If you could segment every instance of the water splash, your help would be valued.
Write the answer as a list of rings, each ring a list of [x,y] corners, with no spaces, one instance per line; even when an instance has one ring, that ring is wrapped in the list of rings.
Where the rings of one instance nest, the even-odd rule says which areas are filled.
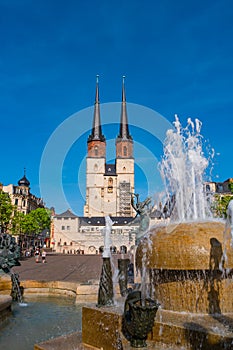
[[[166,193],[166,198],[173,198],[173,204],[171,218],[175,221],[181,222],[195,220],[204,220],[212,216],[210,208],[210,201],[206,194],[204,186],[205,178],[207,169],[210,164],[211,156],[206,157],[203,148],[203,138],[201,134],[201,129],[202,123],[196,118],[194,122],[189,117],[187,121],[187,126],[183,128],[176,114],[174,124],[175,129],[171,129],[167,131],[166,138],[164,144],[164,154],[162,160],[159,165],[159,169],[165,185]]]

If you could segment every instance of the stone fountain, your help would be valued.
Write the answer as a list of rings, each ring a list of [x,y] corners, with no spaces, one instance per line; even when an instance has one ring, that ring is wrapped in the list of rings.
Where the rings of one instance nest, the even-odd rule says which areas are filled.
[[[179,344],[191,349],[233,349],[233,284],[232,215],[233,202],[229,203],[227,223],[213,219],[210,211],[211,199],[207,195],[203,186],[204,180],[204,173],[208,166],[208,160],[204,155],[202,147],[202,138],[200,134],[201,124],[197,119],[194,124],[189,118],[187,127],[183,129],[176,115],[175,130],[168,131],[164,146],[164,156],[160,165],[161,172],[164,177],[168,194],[175,196],[175,203],[171,218],[170,224],[151,228],[139,245],[136,255],[137,268],[142,271],[146,271],[148,278],[147,290],[150,296],[161,303],[161,310],[154,329],[154,336],[157,332],[157,341],[161,340],[165,342],[173,339],[173,344]]]
[[[161,224],[147,230],[144,235],[140,234],[138,247],[136,253],[136,267],[141,273],[141,285],[140,292],[144,295],[144,299],[157,300],[161,305],[156,315],[154,325],[147,341],[149,348],[162,348],[167,345],[175,348],[186,349],[233,349],[233,343],[233,238],[233,227],[232,222],[233,202],[229,205],[227,221],[213,219],[211,208],[212,199],[208,197],[203,186],[205,173],[209,165],[209,158],[205,156],[202,145],[203,139],[200,133],[201,129],[201,121],[188,119],[188,125],[183,129],[176,115],[174,125],[174,130],[168,130],[164,146],[164,155],[160,165],[160,170],[165,182],[167,198],[173,198],[173,205],[169,224]],[[108,312],[83,309],[83,342],[90,345],[105,349],[122,349],[128,347],[121,329],[125,321],[118,309],[114,308]],[[90,334],[90,320],[95,320],[95,334]],[[126,298],[125,307],[127,311],[131,302]]]

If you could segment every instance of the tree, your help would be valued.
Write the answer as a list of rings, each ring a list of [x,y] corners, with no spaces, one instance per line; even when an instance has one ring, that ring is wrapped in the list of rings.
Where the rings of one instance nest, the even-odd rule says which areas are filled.
[[[22,225],[22,230],[23,232],[31,235],[35,234],[37,235],[43,231],[45,229],[49,229],[50,227],[51,220],[50,215],[51,217],[50,212],[48,209],[43,208],[39,208],[35,210],[32,210],[29,214],[25,215]]]
[[[2,191],[0,191],[0,233],[8,232],[7,231],[10,224],[14,207],[13,206],[10,199],[9,194]]]
[[[219,217],[226,218],[227,214],[226,213],[227,208],[230,201],[231,200],[233,199],[233,196],[229,195],[225,196],[215,195],[215,200],[214,211]]]
[[[25,218],[25,214],[16,210],[14,212],[14,216],[12,217],[11,224],[11,231],[14,236],[14,234],[17,235],[23,233],[23,225]]]
[[[231,191],[232,194],[233,192],[233,182],[231,179],[229,182],[228,188],[229,186],[229,190]]]

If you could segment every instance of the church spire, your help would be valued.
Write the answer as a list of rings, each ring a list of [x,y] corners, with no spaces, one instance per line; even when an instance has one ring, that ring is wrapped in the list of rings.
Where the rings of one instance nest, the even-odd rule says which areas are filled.
[[[118,138],[127,139],[132,139],[131,135],[129,133],[128,121],[126,103],[125,84],[125,76],[123,76],[122,83],[122,99],[121,112],[120,131]]]
[[[96,78],[96,92],[95,97],[94,112],[94,116],[93,121],[92,132],[90,136],[89,134],[88,142],[93,141],[97,141],[97,140],[101,141],[105,141],[105,138],[102,132],[100,117],[100,112],[99,93],[99,75],[97,75]]]
[[[121,110],[120,131],[118,136],[116,139],[116,158],[118,159],[120,158],[129,159],[133,158],[133,141],[132,137],[129,132],[128,120],[127,113],[126,103],[125,84],[125,76],[123,76],[122,85],[122,97]]]

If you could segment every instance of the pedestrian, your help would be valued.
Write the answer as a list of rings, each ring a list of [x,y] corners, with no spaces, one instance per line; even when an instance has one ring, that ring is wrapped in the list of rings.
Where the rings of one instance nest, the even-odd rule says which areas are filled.
[[[39,262],[40,254],[39,248],[36,248],[35,255],[35,260],[37,264]]]
[[[42,263],[46,263],[46,252],[44,249],[42,252]]]

